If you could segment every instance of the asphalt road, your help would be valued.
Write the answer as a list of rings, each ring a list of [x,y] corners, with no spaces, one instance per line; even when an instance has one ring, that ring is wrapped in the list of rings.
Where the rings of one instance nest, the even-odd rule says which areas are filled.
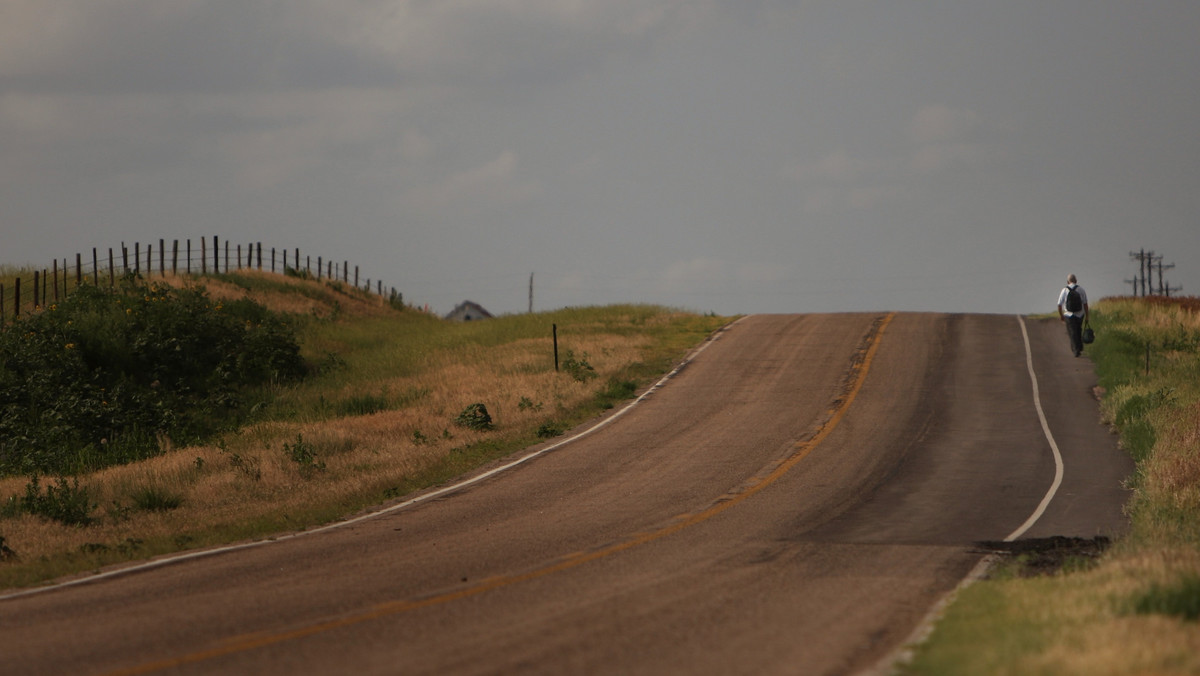
[[[0,669],[6,674],[165,673],[354,674],[846,674],[872,666],[902,644],[935,604],[981,561],[978,541],[1056,535],[1119,534],[1125,527],[1123,481],[1133,465],[1099,421],[1091,363],[1072,356],[1058,320],[1025,320],[1046,426],[1035,404],[1021,319],[1014,316],[907,314],[749,316],[719,333],[687,366],[609,425],[470,486],[336,529],[0,600]],[[1063,470],[1055,491],[1056,464],[1050,437],[1061,454]]]

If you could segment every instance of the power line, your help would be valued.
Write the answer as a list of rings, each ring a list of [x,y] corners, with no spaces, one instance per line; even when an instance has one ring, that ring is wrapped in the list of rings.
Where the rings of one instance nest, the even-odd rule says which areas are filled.
[[[1139,262],[1139,271],[1132,280],[1126,278],[1124,282],[1132,285],[1133,295],[1144,297],[1150,295],[1171,296],[1173,292],[1182,291],[1182,286],[1171,286],[1163,277],[1164,270],[1172,269],[1176,267],[1174,263],[1167,264],[1163,262],[1164,256],[1156,255],[1153,251],[1141,250],[1129,253],[1131,259]],[[1157,277],[1157,287],[1154,285]]]

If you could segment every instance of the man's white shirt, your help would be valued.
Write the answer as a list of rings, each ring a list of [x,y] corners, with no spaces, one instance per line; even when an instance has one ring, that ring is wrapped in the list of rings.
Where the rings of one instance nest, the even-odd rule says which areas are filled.
[[[1063,316],[1075,316],[1084,317],[1085,313],[1082,309],[1078,312],[1072,313],[1066,309],[1066,302],[1069,289],[1073,287],[1070,284],[1061,290],[1057,305],[1063,308]],[[1080,296],[1082,306],[1086,307],[1088,303],[1086,293],[1082,287],[1077,284],[1073,286],[1078,292]]]

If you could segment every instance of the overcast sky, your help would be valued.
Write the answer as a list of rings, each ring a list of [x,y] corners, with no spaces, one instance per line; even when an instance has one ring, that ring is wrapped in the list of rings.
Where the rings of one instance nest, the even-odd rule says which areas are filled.
[[[1200,296],[1200,2],[1054,1],[482,0],[0,0],[0,263],[35,265],[126,243],[219,236],[343,260],[441,314],[468,298],[498,314],[526,311],[531,272],[537,310],[621,302],[647,302],[718,314],[892,309],[1014,313],[1049,311],[1068,272],[1075,272],[1093,299],[1127,293],[1139,267],[1129,252],[1145,248],[1164,254],[1167,282]]]

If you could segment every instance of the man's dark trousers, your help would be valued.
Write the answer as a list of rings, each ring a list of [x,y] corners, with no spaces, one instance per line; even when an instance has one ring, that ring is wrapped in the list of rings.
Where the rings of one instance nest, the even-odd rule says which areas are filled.
[[[1064,318],[1067,326],[1067,330],[1070,340],[1073,353],[1077,357],[1083,352],[1082,329],[1083,318],[1079,316],[1065,316]]]

